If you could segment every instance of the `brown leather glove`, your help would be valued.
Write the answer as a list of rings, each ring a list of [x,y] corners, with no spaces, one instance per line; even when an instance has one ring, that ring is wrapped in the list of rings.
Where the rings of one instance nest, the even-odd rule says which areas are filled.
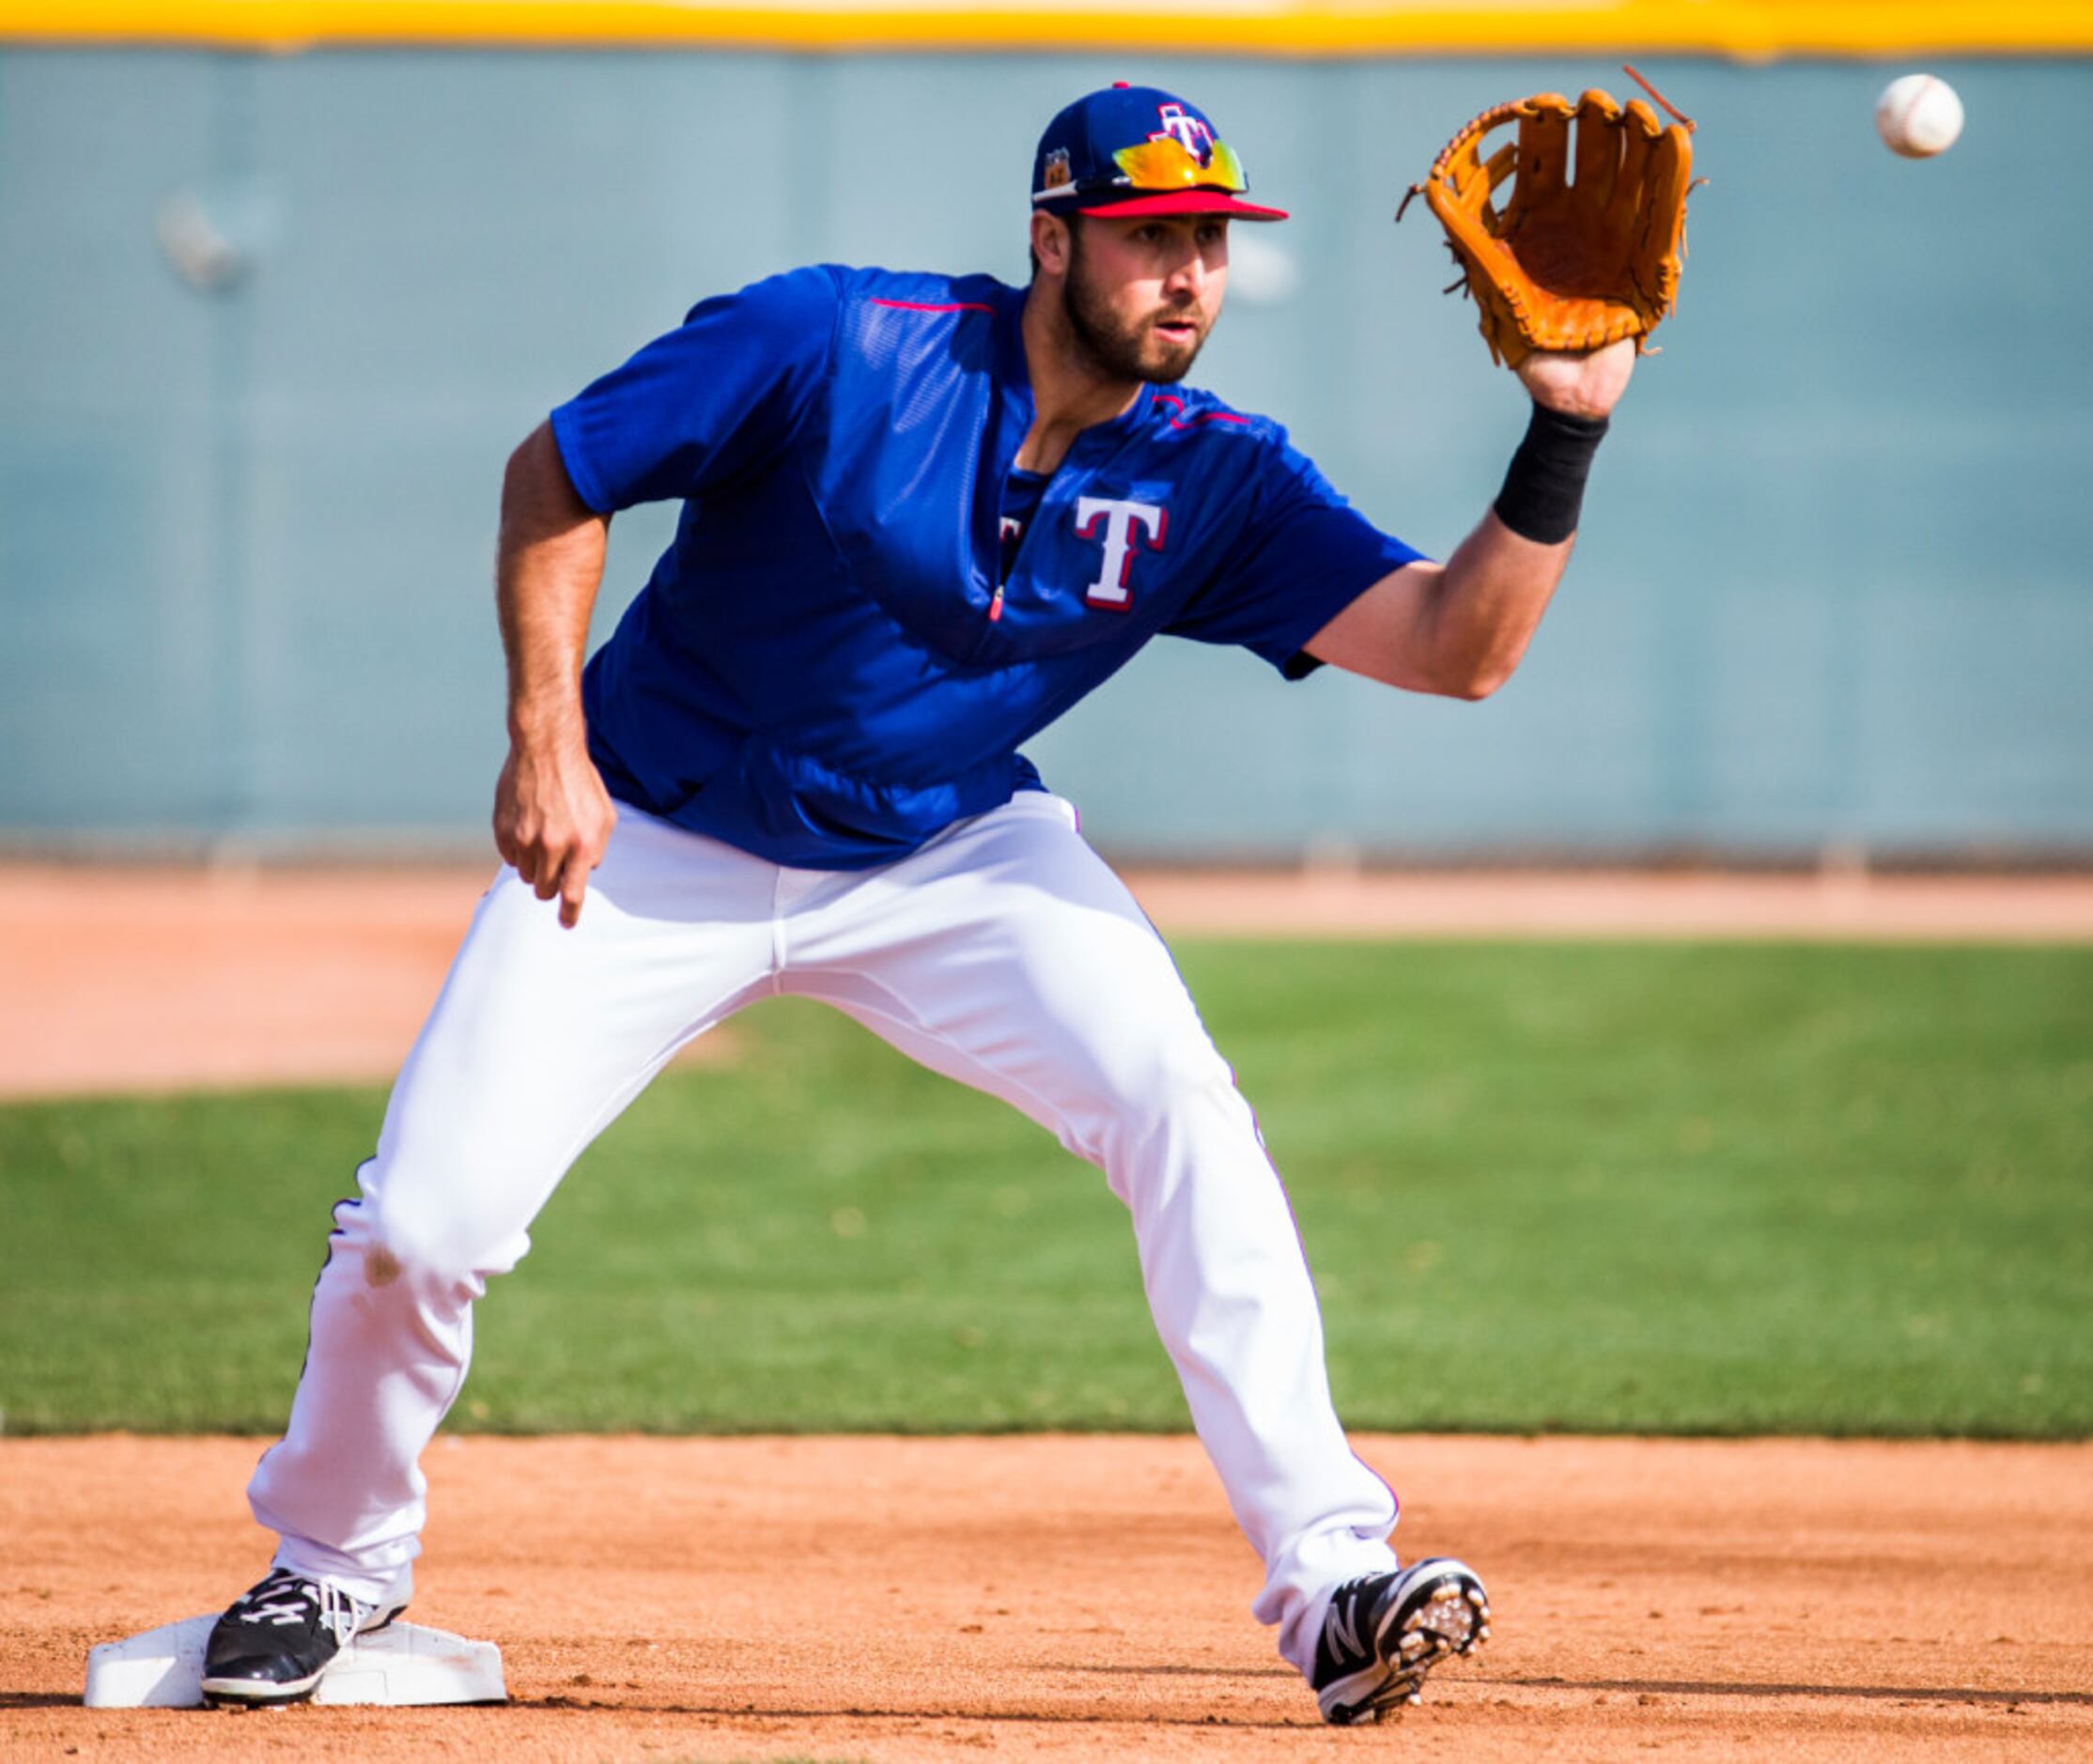
[[[1421,193],[1441,224],[1479,309],[1481,330],[1495,360],[1514,367],[1533,349],[1584,351],[1632,335],[1640,343],[1675,304],[1683,254],[1686,195],[1693,182],[1690,119],[1665,126],[1640,98],[1622,104],[1593,88],[1574,105],[1559,94],[1546,93],[1493,106],[1457,133],[1403,203]],[[1518,132],[1485,158],[1482,144],[1492,131],[1515,120]],[[1495,193],[1510,178],[1512,194],[1499,206]]]

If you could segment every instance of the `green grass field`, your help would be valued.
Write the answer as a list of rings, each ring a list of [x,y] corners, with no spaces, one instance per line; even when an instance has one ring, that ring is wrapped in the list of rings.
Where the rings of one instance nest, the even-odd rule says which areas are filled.
[[[1209,1024],[1254,1103],[1289,1185],[1323,1292],[1340,1406],[1355,1427],[2057,1436],[2093,1435],[2093,950],[1214,943],[1180,952]],[[478,1364],[453,1424],[493,1431],[1182,1429],[1183,1401],[1144,1317],[1125,1220],[1096,1174],[1001,1106],[922,1073],[836,1015],[783,1004],[740,1018],[731,1063],[668,1075],[582,1161],[539,1223],[535,1252],[480,1308]],[[364,1090],[36,1105],[0,1110],[0,1406],[8,1431],[276,1429],[292,1390],[329,1211],[377,1131],[382,1093]]]

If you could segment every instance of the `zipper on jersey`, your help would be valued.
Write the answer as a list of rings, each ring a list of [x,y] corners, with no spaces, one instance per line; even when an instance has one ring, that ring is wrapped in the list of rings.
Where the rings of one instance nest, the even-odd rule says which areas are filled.
[[[992,623],[999,622],[1002,614],[1004,600],[1004,586],[999,583],[992,596],[987,613],[988,620]]]

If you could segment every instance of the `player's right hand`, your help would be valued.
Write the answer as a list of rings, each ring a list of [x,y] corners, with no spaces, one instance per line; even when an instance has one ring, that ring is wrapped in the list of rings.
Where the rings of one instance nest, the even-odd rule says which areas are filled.
[[[501,854],[545,902],[558,896],[560,923],[571,929],[578,921],[590,874],[600,862],[616,818],[615,807],[588,754],[584,739],[571,737],[552,742],[513,740],[498,782],[493,818],[494,840]]]

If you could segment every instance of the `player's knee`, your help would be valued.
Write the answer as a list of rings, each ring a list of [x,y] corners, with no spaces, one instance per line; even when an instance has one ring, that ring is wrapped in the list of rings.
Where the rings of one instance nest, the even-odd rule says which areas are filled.
[[[375,1292],[396,1291],[418,1300],[470,1298],[484,1289],[483,1261],[464,1221],[451,1218],[440,1211],[411,1207],[384,1207],[374,1217],[361,1248],[364,1284]]]
[[[1143,1135],[1169,1128],[1235,1099],[1232,1072],[1202,1035],[1155,1039],[1134,1055],[1111,1060],[1101,1074],[1102,1100],[1122,1132]]]

